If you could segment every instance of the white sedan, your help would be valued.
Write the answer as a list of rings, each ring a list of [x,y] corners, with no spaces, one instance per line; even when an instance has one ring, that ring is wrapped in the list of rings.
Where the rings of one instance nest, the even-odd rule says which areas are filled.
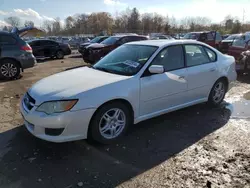
[[[129,126],[150,118],[193,105],[206,102],[213,106],[218,106],[223,100],[226,93],[231,87],[231,82],[235,81],[237,76],[235,69],[235,59],[229,55],[224,55],[215,49],[203,43],[187,40],[149,40],[124,44],[104,57],[96,64],[92,67],[87,67],[79,68],[67,71],[50,76],[41,80],[31,87],[22,100],[21,105],[21,112],[25,121],[25,125],[29,132],[35,136],[42,139],[53,142],[63,142],[89,138],[104,144],[114,141],[126,132]]]

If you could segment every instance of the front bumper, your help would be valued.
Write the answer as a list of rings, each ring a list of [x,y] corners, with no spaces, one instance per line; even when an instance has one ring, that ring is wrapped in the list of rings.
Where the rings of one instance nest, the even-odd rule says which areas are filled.
[[[44,113],[35,111],[35,107],[29,111],[24,107],[23,100],[20,105],[20,110],[25,122],[25,126],[30,133],[36,137],[47,141],[59,143],[61,142],[65,142],[83,139],[87,138],[88,129],[91,118],[95,111],[95,109],[89,109],[77,111],[70,111],[62,113],[52,114],[54,115],[48,115]],[[53,130],[63,130],[59,135],[51,135],[45,130]]]

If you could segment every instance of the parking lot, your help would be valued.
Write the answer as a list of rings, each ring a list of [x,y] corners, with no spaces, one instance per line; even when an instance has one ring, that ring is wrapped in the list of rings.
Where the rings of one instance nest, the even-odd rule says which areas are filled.
[[[209,108],[204,104],[181,110],[146,121],[140,123],[131,127],[127,135],[113,145],[100,145],[93,143],[89,143],[84,140],[70,143],[54,144],[37,139],[28,133],[23,125],[23,121],[19,112],[19,103],[21,98],[32,84],[41,79],[52,74],[85,65],[82,58],[76,54],[67,57],[63,60],[49,60],[41,62],[34,68],[25,70],[21,78],[17,80],[0,82],[0,165],[0,187],[40,188],[38,187],[57,188],[92,187],[192,187],[250,187],[250,130],[249,126],[250,114],[250,75],[242,74],[238,76],[238,80],[228,94],[225,101],[220,108]]]

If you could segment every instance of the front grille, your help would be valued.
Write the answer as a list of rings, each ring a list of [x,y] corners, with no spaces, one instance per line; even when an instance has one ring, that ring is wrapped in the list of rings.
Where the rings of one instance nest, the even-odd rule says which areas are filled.
[[[25,106],[26,109],[30,110],[34,107],[36,100],[35,102],[35,98],[34,100],[27,92],[26,95],[24,97],[23,102]]]

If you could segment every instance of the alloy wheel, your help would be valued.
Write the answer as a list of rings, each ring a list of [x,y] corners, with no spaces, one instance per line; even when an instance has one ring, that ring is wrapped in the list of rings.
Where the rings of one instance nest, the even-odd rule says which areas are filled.
[[[125,127],[126,123],[126,116],[122,109],[116,108],[114,108],[109,110],[101,117],[99,124],[99,129],[100,133],[104,138],[108,139],[112,139],[118,137],[122,132]]]
[[[215,103],[219,103],[223,98],[225,94],[225,87],[223,82],[219,82],[215,85],[213,95],[213,99]]]
[[[14,64],[10,63],[6,63],[2,65],[1,68],[1,73],[4,77],[9,78],[10,78],[14,77],[17,73],[18,72],[17,68]]]

